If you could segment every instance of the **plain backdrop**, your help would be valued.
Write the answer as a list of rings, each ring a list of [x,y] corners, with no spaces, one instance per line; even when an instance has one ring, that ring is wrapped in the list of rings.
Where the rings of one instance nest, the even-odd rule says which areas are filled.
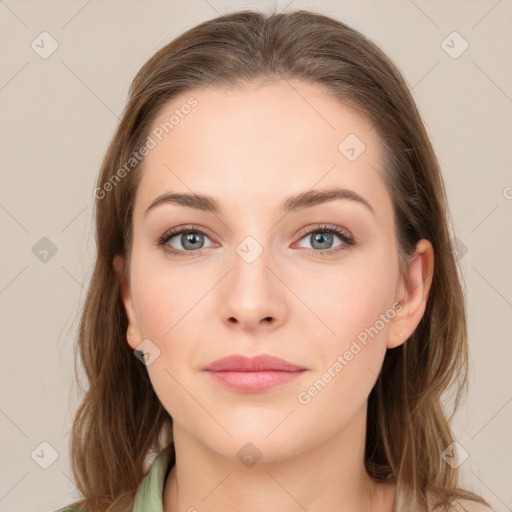
[[[453,420],[454,435],[467,458],[461,466],[464,484],[485,496],[498,511],[512,510],[512,380],[511,375],[512,285],[512,174],[512,4],[511,0],[449,1],[308,1],[251,2],[215,0],[165,1],[0,1],[0,104],[1,108],[0,267],[1,396],[0,403],[0,511],[47,512],[68,504],[77,498],[69,461],[69,434],[72,418],[82,396],[75,379],[73,349],[79,315],[96,251],[92,226],[93,191],[100,164],[125,103],[130,82],[143,63],[160,48],[187,29],[209,18],[252,7],[262,11],[310,9],[332,16],[353,26],[375,41],[401,69],[416,100],[442,166],[449,197],[467,294],[470,342],[470,386],[467,400]]]

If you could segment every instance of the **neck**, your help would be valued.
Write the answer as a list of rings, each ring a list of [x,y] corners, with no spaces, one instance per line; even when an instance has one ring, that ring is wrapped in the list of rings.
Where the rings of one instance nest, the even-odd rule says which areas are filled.
[[[176,463],[169,474],[165,484],[163,499],[164,512],[175,512],[179,510],[209,512],[221,510],[228,512],[242,509],[246,512],[258,512],[264,510],[279,510],[283,512],[296,512],[300,510],[330,512],[338,511],[351,512],[372,511],[387,512],[393,510],[394,494],[394,485],[375,482],[367,473],[364,466],[364,455],[366,416],[366,408],[363,408],[343,431],[314,448],[280,460],[268,461],[262,459],[251,467],[245,466],[236,458],[229,458],[218,454],[193,438],[178,425],[174,424],[174,442],[176,450]]]

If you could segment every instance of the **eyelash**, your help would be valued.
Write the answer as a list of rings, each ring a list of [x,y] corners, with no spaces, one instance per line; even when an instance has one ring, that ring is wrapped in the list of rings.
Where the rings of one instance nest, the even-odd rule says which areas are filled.
[[[336,254],[340,251],[348,249],[357,244],[355,239],[340,227],[334,225],[318,224],[300,236],[299,241],[308,236],[317,232],[335,234],[342,240],[343,244],[333,249],[316,250],[306,248],[307,251],[315,255],[326,256]],[[164,233],[158,240],[157,245],[163,247],[166,253],[178,256],[188,256],[202,250],[189,251],[178,250],[166,245],[169,240],[177,235],[188,233],[200,233],[210,238],[207,232],[198,226],[190,226],[173,228]]]

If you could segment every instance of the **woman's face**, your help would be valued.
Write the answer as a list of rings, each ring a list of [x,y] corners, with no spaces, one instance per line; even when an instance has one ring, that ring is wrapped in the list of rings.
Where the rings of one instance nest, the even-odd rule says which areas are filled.
[[[275,460],[304,452],[364,421],[367,399],[380,370],[387,347],[398,344],[396,330],[403,293],[400,282],[392,202],[383,180],[377,134],[364,119],[314,86],[298,81],[279,81],[259,87],[194,89],[175,98],[155,124],[135,200],[129,290],[123,294],[132,333],[127,337],[131,347],[148,350],[147,369],[157,395],[179,429],[219,454],[233,458],[248,441],[258,448],[264,460]],[[211,374],[203,369],[215,360],[235,353],[249,357],[266,354],[282,358],[303,369],[272,388],[233,389],[219,379],[228,373]],[[157,199],[170,193],[211,197],[211,202],[190,198],[188,205]],[[328,201],[306,199],[316,190],[327,191],[333,188],[347,191]],[[189,234],[165,235],[173,228],[189,229]],[[261,380],[285,374],[260,373]],[[174,115],[172,126],[162,127]],[[341,235],[329,230],[325,227],[341,230]]]

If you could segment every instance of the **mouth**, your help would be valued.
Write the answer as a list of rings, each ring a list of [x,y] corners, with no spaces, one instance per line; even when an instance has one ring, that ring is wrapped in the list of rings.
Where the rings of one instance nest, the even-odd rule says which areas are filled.
[[[302,375],[308,369],[277,357],[268,355],[261,355],[251,358],[240,355],[232,355],[215,361],[206,366],[203,371],[220,384],[231,389],[246,392],[261,392],[288,383]]]

